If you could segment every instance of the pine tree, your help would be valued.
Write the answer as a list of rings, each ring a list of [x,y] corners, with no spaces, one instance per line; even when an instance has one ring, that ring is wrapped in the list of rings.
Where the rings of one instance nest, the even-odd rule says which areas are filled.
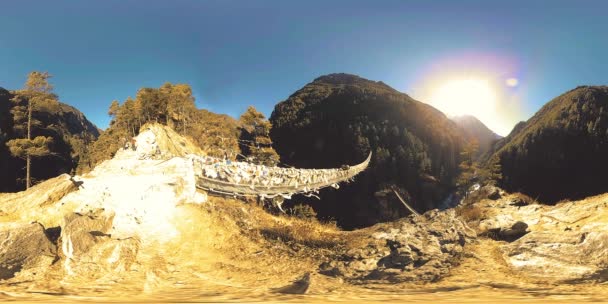
[[[136,96],[136,100],[141,104],[142,117],[144,118],[144,122],[152,122],[165,123],[166,125],[167,119],[166,111],[167,109],[167,101],[163,97],[159,89],[151,88],[143,88],[138,91]]]
[[[132,137],[136,136],[139,131],[137,120],[138,115],[135,111],[135,101],[129,97],[123,104],[119,113],[120,117],[120,120],[124,122],[126,126],[127,132]]]
[[[272,142],[269,135],[272,126],[270,122],[266,120],[264,115],[256,110],[254,106],[249,106],[245,113],[241,115],[240,119],[241,127],[241,140],[247,142],[246,147],[243,152],[249,156],[252,157],[254,162],[270,166],[276,165],[279,161],[279,156],[272,146]]]
[[[179,84],[173,85],[170,83],[165,83],[160,89],[161,94],[166,103],[166,124],[176,130],[185,134],[187,131],[188,123],[191,119],[192,114],[196,109],[194,102],[194,98],[192,94],[192,90],[190,86],[186,84]]]
[[[117,100],[113,100],[108,111],[108,115],[112,117],[113,119],[116,117],[120,110],[120,105],[118,101]]]
[[[500,162],[500,158],[497,156],[493,156],[488,162],[484,168],[479,168],[480,176],[484,183],[494,185],[499,184],[502,180],[503,176],[502,175],[502,168]]]
[[[23,90],[17,91],[15,97],[11,100],[17,105],[12,109],[13,119],[17,130],[26,130],[25,138],[11,140],[6,143],[12,155],[26,160],[26,189],[30,188],[31,184],[31,161],[33,157],[43,157],[51,154],[50,147],[52,140],[50,137],[38,136],[32,139],[32,128],[39,125],[41,123],[32,117],[33,112],[37,107],[50,104],[57,103],[56,97],[52,92],[53,87],[47,80],[52,76],[45,72],[35,72],[29,74]]]

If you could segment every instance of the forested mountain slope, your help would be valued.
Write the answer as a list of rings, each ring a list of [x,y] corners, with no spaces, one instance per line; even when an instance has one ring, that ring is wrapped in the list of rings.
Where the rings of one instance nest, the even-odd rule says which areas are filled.
[[[284,163],[300,167],[333,167],[362,161],[371,150],[373,154],[370,168],[339,192],[322,191],[320,201],[309,201],[321,216],[336,218],[343,227],[349,228],[368,225],[381,221],[392,220],[408,213],[389,190],[393,186],[398,187],[405,199],[420,211],[435,208],[446,195],[458,173],[459,154],[464,143],[464,138],[459,128],[441,112],[398,91],[381,82],[370,81],[354,75],[344,74],[332,74],[317,78],[293,94],[286,100],[277,104],[270,118],[273,127],[271,134],[274,146]]]
[[[490,163],[500,163],[502,170],[501,186],[511,191],[520,191],[549,204],[564,199],[577,199],[608,191],[608,139],[608,86],[580,86],[557,97],[540,109],[534,116],[524,123],[518,124],[508,136],[496,144],[489,160]]]
[[[477,118],[471,115],[463,115],[461,116],[451,117],[451,120],[455,122],[458,126],[462,128],[468,140],[473,140],[477,142],[478,147],[477,156],[483,155],[492,149],[493,144],[502,137],[491,130]]]
[[[99,132],[98,128],[85,118],[83,113],[73,107],[63,103],[54,101],[37,104],[33,109],[32,117],[35,122],[32,126],[32,138],[38,136],[51,137],[50,152],[47,156],[32,158],[31,171],[33,182],[41,181],[58,175],[62,173],[69,173],[75,171],[80,160],[86,157],[88,146],[98,138]],[[0,177],[0,192],[11,192],[21,190],[25,188],[25,160],[12,156],[6,143],[13,139],[24,138],[26,130],[23,124],[16,122],[14,118],[16,107],[23,107],[25,100],[18,103],[12,100],[16,95],[0,87],[0,166],[2,173]]]

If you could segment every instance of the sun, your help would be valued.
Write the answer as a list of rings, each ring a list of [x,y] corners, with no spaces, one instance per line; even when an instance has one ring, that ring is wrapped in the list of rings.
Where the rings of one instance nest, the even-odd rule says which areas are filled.
[[[494,110],[497,100],[496,93],[488,82],[481,79],[459,79],[449,81],[438,87],[432,94],[429,101],[434,106],[449,116],[472,115],[480,119],[486,119],[491,118],[494,114]]]

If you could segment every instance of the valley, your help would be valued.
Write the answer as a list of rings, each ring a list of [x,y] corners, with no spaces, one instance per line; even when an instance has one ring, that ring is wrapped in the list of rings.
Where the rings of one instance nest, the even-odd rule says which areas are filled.
[[[590,110],[573,120],[572,128],[592,125],[575,138],[594,145],[571,178],[603,168],[605,98],[605,87],[578,88],[558,98],[502,139],[473,117],[448,119],[443,113],[384,84],[348,74],[333,74],[319,77],[277,105],[269,121],[252,107],[238,120],[195,108],[187,86],[179,84],[139,90],[138,98],[111,105],[112,125],[88,145],[72,148],[74,157],[58,174],[23,191],[0,194],[0,300],[28,302],[261,302],[390,302],[419,301],[476,302],[597,301],[605,298],[608,278],[608,197],[603,184],[564,193],[540,187],[516,187],[514,168],[510,161],[540,163],[533,152],[546,145],[544,132],[550,132],[552,141],[571,141],[569,128],[562,134],[549,123],[556,112],[561,119],[576,109],[590,95]],[[571,150],[550,150],[543,152],[549,162],[534,173],[550,180],[558,166],[578,161]],[[55,129],[53,112],[43,107],[34,114]],[[77,136],[89,136],[86,130],[98,130],[79,115]],[[167,112],[146,111],[156,102],[167,108]],[[438,209],[448,195],[456,207]],[[561,193],[559,202],[540,199]],[[400,199],[422,215],[410,214]],[[69,127],[76,121],[58,120]],[[6,113],[11,113],[11,104],[5,102]],[[9,125],[10,135],[20,131]],[[536,131],[539,125],[551,131]]]

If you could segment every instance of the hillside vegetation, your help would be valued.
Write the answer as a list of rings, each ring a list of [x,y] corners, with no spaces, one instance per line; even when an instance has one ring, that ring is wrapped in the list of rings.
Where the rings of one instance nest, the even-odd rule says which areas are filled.
[[[490,164],[500,164],[502,171],[501,185],[509,191],[519,191],[550,204],[565,198],[576,199],[608,191],[608,157],[608,86],[581,86],[557,97],[541,108],[534,116],[524,123],[519,123],[509,135],[494,146],[494,151],[486,162]]]
[[[274,164],[278,158],[272,148],[268,133],[271,126],[262,114],[251,106],[238,121],[227,115],[217,114],[204,109],[197,109],[194,100],[191,87],[186,84],[176,84],[166,83],[158,88],[143,88],[138,91],[135,98],[128,97],[122,104],[115,100],[111,103],[108,113],[112,118],[109,128],[103,132],[97,141],[91,146],[89,158],[82,161],[80,165],[81,172],[89,171],[102,161],[112,158],[119,149],[132,144],[131,139],[140,132],[141,127],[147,123],[154,122],[169,126],[180,134],[186,136],[202,149],[203,153],[216,157],[230,159],[245,158],[250,157],[253,162]]]
[[[455,122],[463,131],[466,137],[470,141],[474,141],[477,143],[478,147],[476,154],[476,157],[480,157],[490,151],[496,141],[502,138],[501,136],[495,133],[482,123],[480,120],[473,116],[469,115],[463,115],[461,116],[451,117],[451,120]]]
[[[50,94],[49,98],[33,105],[32,110],[31,138],[45,138],[44,156],[31,158],[31,178],[34,183],[65,173],[75,172],[79,162],[87,157],[88,146],[98,138],[100,132],[82,113],[73,107],[58,101],[56,95]],[[10,192],[24,190],[26,183],[26,159],[14,156],[9,150],[7,143],[14,142],[19,139],[25,143],[27,134],[27,115],[28,95],[19,90],[15,91],[9,91],[0,87],[0,167],[2,171],[0,175],[0,192]]]
[[[332,74],[317,78],[293,94],[286,100],[277,104],[270,118],[273,127],[271,135],[275,148],[285,163],[300,167],[332,167],[363,161],[370,151],[374,154],[369,169],[356,178],[355,182],[337,191],[325,191],[321,193],[321,201],[309,200],[320,216],[333,217],[344,227],[350,228],[398,218],[409,213],[388,189],[396,185],[407,201],[420,211],[436,208],[453,184],[459,172],[460,152],[464,144],[464,139],[459,128],[442,113],[434,108],[397,91],[383,83],[367,80],[350,74]]]
[[[170,127],[182,135],[189,137],[204,153],[215,157],[231,159],[245,159],[255,163],[273,165],[278,162],[278,156],[272,147],[269,132],[272,126],[265,117],[251,105],[238,121],[227,115],[213,113],[205,109],[197,109],[190,85],[166,83],[158,88],[143,88],[138,90],[135,98],[128,97],[124,102],[113,101],[109,106],[108,114],[112,119],[109,127],[104,131],[98,129],[78,110],[59,101],[49,80],[52,76],[45,72],[31,72],[23,89],[12,91],[0,88],[0,163],[3,173],[0,177],[0,192],[14,192],[26,188],[28,177],[32,185],[63,173],[87,173],[104,160],[111,159],[119,149],[130,145],[133,138],[146,123],[156,122]]]

